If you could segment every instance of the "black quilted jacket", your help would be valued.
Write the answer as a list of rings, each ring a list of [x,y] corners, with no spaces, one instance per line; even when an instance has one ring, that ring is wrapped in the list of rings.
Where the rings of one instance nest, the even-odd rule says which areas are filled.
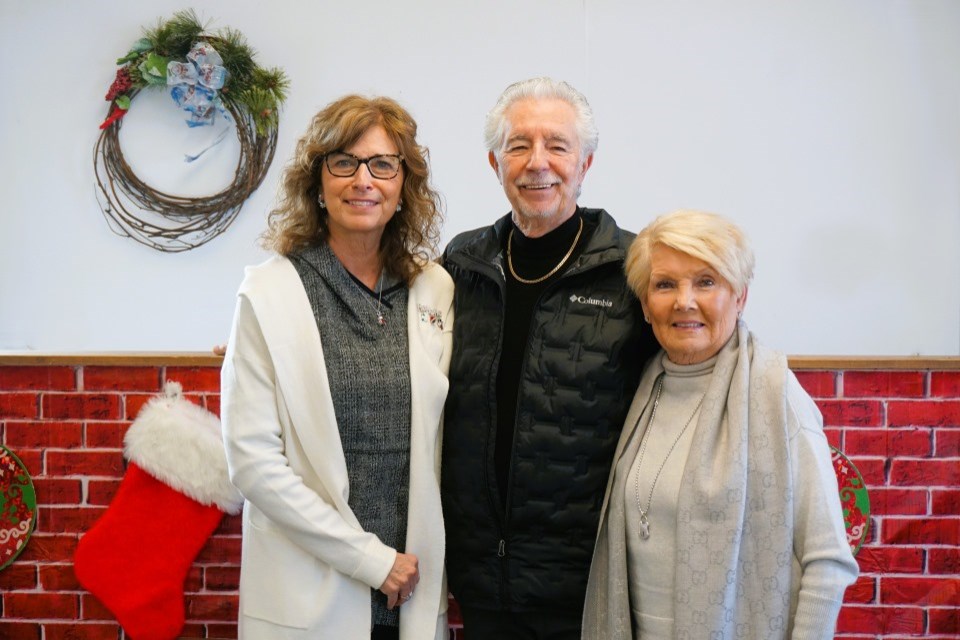
[[[516,611],[581,611],[602,500],[616,443],[645,360],[657,347],[637,301],[627,285],[622,271],[625,252],[634,235],[619,229],[611,216],[601,209],[581,210],[591,234],[579,258],[544,293],[534,313],[527,350],[518,356],[524,359],[505,514],[501,509],[494,467],[496,408],[495,388],[503,326],[504,269],[503,238],[509,227],[509,215],[492,226],[458,235],[447,247],[443,263],[456,282],[454,340],[443,440],[442,493],[447,540],[447,567],[451,591],[463,606]]]

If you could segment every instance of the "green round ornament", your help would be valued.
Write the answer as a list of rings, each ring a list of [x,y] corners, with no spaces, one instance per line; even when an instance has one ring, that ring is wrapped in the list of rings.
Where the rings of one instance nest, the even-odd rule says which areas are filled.
[[[870,518],[870,504],[867,489],[862,477],[855,465],[838,449],[831,446],[832,460],[837,479],[841,504],[848,542],[854,555],[859,551],[868,535]]]
[[[0,571],[10,565],[24,549],[34,529],[36,520],[36,495],[32,479],[22,462],[14,453],[4,446],[0,444]]]

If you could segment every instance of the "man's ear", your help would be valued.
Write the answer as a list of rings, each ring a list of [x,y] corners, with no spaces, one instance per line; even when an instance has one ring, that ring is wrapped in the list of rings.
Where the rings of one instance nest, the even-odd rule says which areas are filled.
[[[591,167],[594,157],[592,153],[586,157],[583,162],[581,169],[581,180],[585,176],[587,171]]]
[[[494,152],[490,151],[488,154],[488,162],[495,172],[499,181],[502,185],[502,182],[499,171],[499,163]]]
[[[582,190],[582,186],[585,176],[593,161],[593,154],[591,154],[582,161],[579,171],[579,177],[577,183],[577,188],[576,197],[580,197]]]

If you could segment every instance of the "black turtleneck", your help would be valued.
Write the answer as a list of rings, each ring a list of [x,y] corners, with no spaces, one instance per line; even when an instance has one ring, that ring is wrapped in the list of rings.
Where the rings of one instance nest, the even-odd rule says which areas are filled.
[[[505,269],[506,291],[503,339],[496,386],[497,428],[495,451],[495,463],[498,488],[502,507],[506,508],[507,486],[515,426],[520,378],[527,351],[532,318],[541,294],[575,262],[593,229],[584,221],[584,227],[573,252],[561,268],[544,281],[534,284],[522,283],[515,278],[509,268]],[[506,236],[511,248],[513,270],[524,280],[538,279],[555,268],[570,248],[580,228],[582,217],[579,207],[572,217],[555,229],[540,237],[528,239],[513,223]],[[504,256],[507,248],[505,243]]]

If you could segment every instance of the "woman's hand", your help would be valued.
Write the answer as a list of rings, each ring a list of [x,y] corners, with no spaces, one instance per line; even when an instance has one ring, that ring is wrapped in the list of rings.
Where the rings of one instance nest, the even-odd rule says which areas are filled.
[[[393,567],[379,590],[388,596],[387,608],[391,609],[408,601],[413,594],[415,587],[419,581],[418,559],[415,555],[398,552]]]

